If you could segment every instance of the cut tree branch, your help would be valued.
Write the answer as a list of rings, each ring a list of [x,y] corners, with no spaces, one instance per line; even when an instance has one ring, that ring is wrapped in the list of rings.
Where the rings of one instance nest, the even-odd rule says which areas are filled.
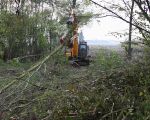
[[[29,72],[31,72],[36,69],[39,69],[39,66],[43,65],[48,59],[60,50],[63,46],[64,45],[61,45],[59,46],[52,52],[44,58],[43,59],[43,60],[38,62],[33,66],[29,68],[26,72],[22,74],[18,77],[15,78],[17,79],[15,79],[10,83],[4,87],[0,90],[0,94],[1,94],[11,86],[15,84],[17,81],[21,79],[27,75],[28,75]]]

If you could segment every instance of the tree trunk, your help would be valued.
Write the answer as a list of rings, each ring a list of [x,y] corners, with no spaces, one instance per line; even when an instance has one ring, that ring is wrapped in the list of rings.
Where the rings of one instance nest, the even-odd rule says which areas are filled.
[[[49,31],[49,42],[50,48],[49,46],[50,53],[52,50],[52,33],[50,29]]]
[[[134,4],[134,0],[132,0],[132,3],[130,17],[129,30],[129,35],[128,48],[128,58],[131,59],[132,57],[132,49],[131,45],[132,39],[132,26],[133,14]]]

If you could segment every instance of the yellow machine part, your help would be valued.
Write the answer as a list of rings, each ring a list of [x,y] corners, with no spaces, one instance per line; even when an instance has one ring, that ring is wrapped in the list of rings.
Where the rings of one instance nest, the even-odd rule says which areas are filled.
[[[78,55],[78,38],[76,37],[73,41],[73,46],[71,50],[72,56],[73,57],[77,57]]]
[[[67,49],[66,47],[65,51],[65,55],[67,58],[72,57],[71,53],[71,49]]]
[[[66,52],[65,54],[67,58],[71,57],[71,52]]]
[[[77,36],[78,32],[77,34],[78,30],[78,26],[77,19],[75,15],[76,14],[73,14],[74,18],[73,29],[73,35],[77,37],[74,37],[73,42],[73,46],[71,50],[72,55],[73,59],[74,57],[78,57],[78,37]]]

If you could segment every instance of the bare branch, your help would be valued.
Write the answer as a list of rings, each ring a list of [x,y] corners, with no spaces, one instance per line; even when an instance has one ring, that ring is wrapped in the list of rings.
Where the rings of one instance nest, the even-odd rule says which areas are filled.
[[[148,14],[144,9],[143,7],[142,9],[142,5],[141,2],[137,1],[139,0],[134,0],[134,1],[137,5],[143,14],[144,16],[148,21],[150,24],[150,16],[149,18]]]
[[[126,22],[126,23],[130,23],[131,22],[125,19],[121,16],[114,12],[108,8],[104,6],[103,6],[96,2],[92,0],[88,0],[90,1],[96,5],[104,9],[113,14],[118,18]],[[132,24],[132,25],[139,29],[140,29],[150,34],[150,31],[147,30],[133,23]]]

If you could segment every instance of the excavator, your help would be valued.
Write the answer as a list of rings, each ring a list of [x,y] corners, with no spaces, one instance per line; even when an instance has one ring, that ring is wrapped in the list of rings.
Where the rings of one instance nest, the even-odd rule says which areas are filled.
[[[88,54],[89,52],[89,47],[86,42],[82,39],[79,39],[78,30],[79,26],[79,22],[75,13],[76,1],[77,0],[73,0],[73,4],[69,14],[69,16],[66,23],[67,25],[68,31],[62,36],[60,40],[61,44],[63,44],[65,47],[65,54],[68,59],[72,65],[82,66],[89,65],[89,60],[90,62]]]

